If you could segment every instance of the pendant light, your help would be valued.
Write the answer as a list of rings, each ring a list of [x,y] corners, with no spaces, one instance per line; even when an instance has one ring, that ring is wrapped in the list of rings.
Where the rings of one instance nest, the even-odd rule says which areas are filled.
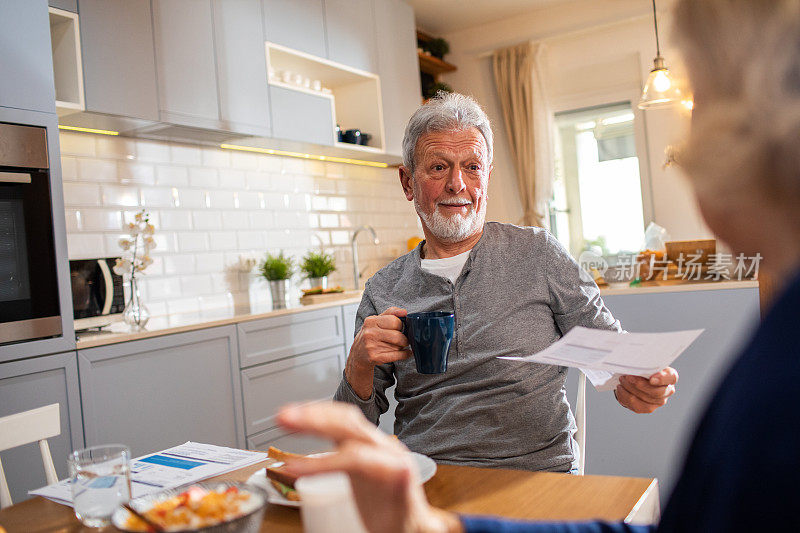
[[[657,49],[657,55],[654,60],[654,66],[650,73],[643,89],[642,95],[638,107],[641,109],[648,109],[671,106],[676,104],[682,100],[682,96],[665,63],[664,59],[661,55],[658,31],[656,8],[655,0],[652,0],[654,17],[654,24]]]

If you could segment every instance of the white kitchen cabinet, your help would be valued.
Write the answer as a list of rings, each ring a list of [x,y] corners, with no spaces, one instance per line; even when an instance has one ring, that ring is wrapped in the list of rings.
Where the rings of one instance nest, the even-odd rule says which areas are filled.
[[[275,43],[319,57],[327,57],[323,0],[263,0],[263,17],[266,40]]]
[[[330,441],[298,433],[287,433],[279,428],[273,428],[247,438],[247,449],[252,450],[267,451],[270,446],[289,452],[301,454],[309,454],[323,452],[332,450],[335,445]]]
[[[416,33],[413,9],[402,0],[375,0],[375,22],[377,41],[378,71],[381,81],[381,93],[385,132],[384,136],[386,154],[402,155],[402,140],[406,124],[411,116],[421,103],[420,75],[416,45]]]
[[[217,65],[221,126],[224,130],[244,134],[266,136],[271,135],[266,59],[264,48],[265,41],[261,13],[261,0],[213,0],[214,24],[214,37]]]
[[[226,446],[242,447],[246,444],[244,438],[236,327],[231,325],[173,334],[87,349],[78,350],[81,391],[87,446],[117,441],[128,445],[135,456],[177,445],[188,440]]]
[[[160,117],[162,122],[186,126],[213,129],[220,129],[220,112],[217,79],[217,72],[213,38],[213,17],[211,0],[153,0],[153,25]]]
[[[5,107],[49,113],[55,113],[55,95],[48,8],[47,0],[4,0],[2,4],[2,14],[0,18],[0,94],[0,106]]]
[[[377,72],[377,63],[375,25],[375,20],[373,14],[373,0],[325,0],[325,33],[327,41],[328,59],[358,69],[373,73]]]
[[[159,120],[159,113],[151,5],[148,0],[80,0],[80,18],[81,52],[83,66],[85,105],[87,111],[154,121]]]
[[[343,331],[341,323],[341,312],[339,306],[322,309],[257,320],[242,322],[237,325],[239,343],[241,368],[278,360],[333,346],[343,346]]]
[[[314,95],[282,87],[270,86],[269,91],[270,95],[273,136],[277,138],[323,145],[334,145],[333,103],[331,98],[323,96]]]
[[[330,400],[338,387],[342,370],[341,361],[343,346],[339,344],[325,349],[245,369],[241,372],[244,403],[246,432],[249,436],[276,426],[275,417],[279,408],[286,403],[319,400]]]
[[[59,480],[68,475],[66,460],[72,450],[82,448],[84,444],[76,352],[71,352],[0,364],[0,417],[6,416],[56,403],[60,405],[60,435],[47,440]],[[12,501],[18,503],[28,498],[27,491],[43,486],[47,483],[38,445],[34,443],[0,452],[5,475],[9,483]]]

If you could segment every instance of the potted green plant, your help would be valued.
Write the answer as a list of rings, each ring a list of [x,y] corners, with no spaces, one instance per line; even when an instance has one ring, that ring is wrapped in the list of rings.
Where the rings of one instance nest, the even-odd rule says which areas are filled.
[[[322,251],[318,252],[310,251],[303,259],[300,266],[301,270],[309,280],[312,288],[318,288],[327,289],[328,275],[336,270],[335,260],[332,254],[327,254]]]
[[[282,250],[276,256],[268,252],[259,267],[262,277],[269,281],[273,305],[274,308],[282,308],[286,306],[286,296],[288,283],[294,272],[294,262],[293,258],[285,256]]]
[[[446,54],[450,51],[449,43],[444,39],[440,38],[436,38],[427,42],[425,47],[433,56],[439,59],[443,59]]]

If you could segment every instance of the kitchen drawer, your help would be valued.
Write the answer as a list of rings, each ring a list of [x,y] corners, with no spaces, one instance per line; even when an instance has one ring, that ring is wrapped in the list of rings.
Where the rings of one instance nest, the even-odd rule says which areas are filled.
[[[271,106],[271,115],[273,131],[273,136],[276,138],[331,146],[334,142],[333,102],[330,97],[314,95],[299,91],[276,86],[270,86],[269,95]]]
[[[245,417],[245,427],[247,436],[275,427],[275,416],[279,408],[286,403],[332,398],[341,379],[342,372],[341,361],[343,345],[334,347],[295,357],[246,369],[241,372]]]
[[[278,317],[239,323],[237,327],[238,331],[240,364],[242,368],[290,357],[333,346],[341,347],[343,340],[343,331],[339,306],[325,309],[299,313]]]
[[[247,446],[249,450],[267,451],[271,445],[284,451],[301,454],[309,454],[333,450],[334,446],[331,441],[297,433],[287,433],[279,428],[273,428],[252,436],[247,439]]]

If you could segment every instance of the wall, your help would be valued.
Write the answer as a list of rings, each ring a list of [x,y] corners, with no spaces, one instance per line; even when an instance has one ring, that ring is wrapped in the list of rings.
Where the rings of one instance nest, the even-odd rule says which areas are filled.
[[[69,258],[119,257],[118,240],[125,235],[123,227],[142,206],[149,210],[156,229],[155,263],[145,272],[142,292],[152,314],[189,312],[232,305],[238,289],[227,274],[242,254],[259,258],[267,251],[281,251],[299,258],[309,249],[324,249],[335,254],[338,269],[330,281],[351,290],[353,286],[350,240],[353,229],[363,224],[373,225],[382,244],[375,247],[365,235],[359,238],[360,267],[365,271],[362,282],[384,265],[406,251],[407,238],[421,234],[413,207],[403,196],[395,168],[384,169],[231,151],[208,147],[69,132],[60,133]],[[255,279],[254,292],[269,299],[267,284]],[[308,285],[296,275],[295,286]]]
[[[545,7],[513,18],[443,35],[453,50],[446,59],[459,67],[456,72],[443,77],[455,90],[471,94],[484,105],[495,130],[495,167],[489,190],[488,218],[495,220],[518,223],[522,215],[500,104],[495,90],[490,57],[486,53],[498,48],[530,40],[544,40],[548,47],[545,84],[554,112],[628,100],[636,104],[655,55],[655,44],[650,3],[627,0],[576,0]],[[640,159],[645,223],[653,220],[667,228],[673,239],[687,239],[711,236],[701,219],[685,178],[674,168],[662,169],[665,147],[682,137],[688,123],[687,116],[678,110],[652,110],[645,113],[635,109],[637,128],[637,149]],[[659,8],[659,27],[663,53],[671,70],[680,76],[682,67],[676,50],[668,46],[670,31],[668,3],[661,2]]]

